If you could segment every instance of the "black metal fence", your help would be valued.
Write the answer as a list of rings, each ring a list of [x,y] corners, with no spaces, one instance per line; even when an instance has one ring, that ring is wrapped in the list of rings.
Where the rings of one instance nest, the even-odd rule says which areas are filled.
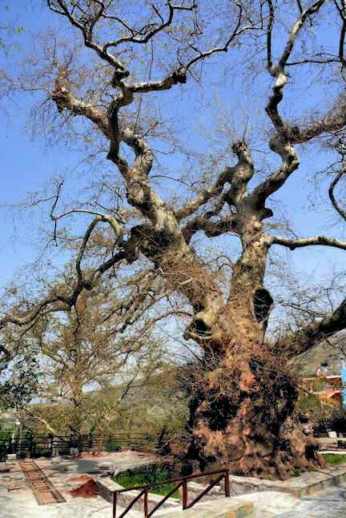
[[[151,436],[147,434],[134,434],[130,435],[122,433],[108,435],[101,435],[87,434],[76,436],[30,435],[32,434],[25,434],[21,437],[0,437],[0,461],[4,459],[9,454],[15,454],[19,458],[25,458],[50,457],[58,455],[66,455],[85,452],[89,452],[106,451],[111,452],[118,451],[122,449],[135,449],[141,451],[156,451],[160,449],[160,438]]]

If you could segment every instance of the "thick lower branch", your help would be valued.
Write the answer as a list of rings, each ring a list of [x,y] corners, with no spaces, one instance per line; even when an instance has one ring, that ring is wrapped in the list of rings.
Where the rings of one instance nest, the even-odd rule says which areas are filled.
[[[320,320],[310,324],[304,328],[299,330],[294,334],[283,339],[276,345],[275,352],[280,355],[284,354],[287,358],[292,358],[310,349],[325,338],[333,335],[340,331],[346,329],[346,297],[335,311]]]

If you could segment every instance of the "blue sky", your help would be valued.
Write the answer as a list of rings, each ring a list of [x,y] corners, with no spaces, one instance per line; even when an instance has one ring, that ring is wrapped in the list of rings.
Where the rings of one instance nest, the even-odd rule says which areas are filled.
[[[43,136],[32,137],[28,119],[32,105],[32,97],[28,94],[17,94],[4,107],[0,132],[1,151],[0,158],[0,168],[2,180],[0,195],[0,266],[2,274],[0,283],[3,287],[11,280],[16,278],[17,272],[36,257],[40,244],[36,229],[43,221],[48,222],[47,214],[14,210],[7,206],[20,203],[31,191],[38,191],[48,184],[50,176],[71,173],[70,184],[78,190],[78,182],[86,182],[85,177],[72,174],[77,168],[82,156],[62,142],[48,146]],[[259,152],[254,152],[255,158],[260,165],[265,152],[265,161],[271,166],[277,163],[277,158],[266,151],[263,136],[264,107],[270,87],[270,79],[260,74],[251,80],[238,74],[236,69],[221,69],[217,60],[207,65],[209,77],[208,92],[195,85],[193,97],[189,93],[189,84],[181,88],[155,97],[168,118],[180,122],[183,141],[199,152],[204,149],[206,141],[205,133],[210,131],[210,139],[217,140],[216,130],[220,118],[224,117],[235,126],[240,121],[236,131],[241,134],[246,120],[250,122],[253,148],[259,147]],[[321,169],[332,160],[331,154],[316,144],[299,150],[302,162],[301,167],[269,205],[278,211],[288,215],[294,229],[301,237],[321,233],[345,238],[345,232],[331,213],[326,192],[327,184],[326,179],[322,179],[320,193],[317,197],[312,174]],[[32,44],[35,32],[49,26],[63,34],[66,30],[58,18],[48,13],[43,2],[21,1],[11,3],[2,1],[2,5],[10,4],[4,12],[5,23],[14,24],[24,29],[10,38],[15,44],[14,52],[23,55]],[[282,252],[300,279],[313,276],[315,280],[327,278],[334,272],[344,271],[345,258],[344,252],[324,247],[315,247],[292,252]],[[307,94],[306,82],[312,80],[304,69],[300,74],[301,84],[288,90],[284,106],[285,113],[294,115],[300,110],[310,108],[314,110],[330,105],[339,89],[331,80],[321,89],[315,82]],[[182,164],[177,157],[162,158],[163,164],[177,175]],[[0,68],[6,66],[12,73],[18,64],[17,59],[10,63],[6,54],[2,52]],[[327,25],[319,36],[324,44],[333,45]],[[157,186],[164,195],[178,188],[172,183]],[[218,246],[228,246],[229,238],[222,238],[216,242]],[[311,199],[318,199],[318,207],[312,208]],[[59,249],[53,253],[59,261]],[[238,61],[242,56],[241,51],[237,56]],[[67,30],[68,39],[72,33]]]

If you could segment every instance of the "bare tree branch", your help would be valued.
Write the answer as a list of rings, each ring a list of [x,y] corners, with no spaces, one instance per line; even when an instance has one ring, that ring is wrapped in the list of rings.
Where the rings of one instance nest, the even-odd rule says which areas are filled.
[[[299,166],[299,161],[298,156],[292,144],[284,140],[279,136],[275,135],[270,141],[270,148],[281,156],[282,163],[278,170],[273,173],[253,190],[251,197],[255,200],[255,203],[259,206],[263,205],[266,199],[283,185],[289,177]]]
[[[135,31],[131,30],[132,33],[131,36],[122,38],[108,42],[103,46],[103,50],[106,51],[111,47],[116,47],[124,43],[128,43],[145,44],[149,42],[156,34],[163,31],[171,25],[176,11],[191,11],[196,10],[197,6],[195,2],[188,6],[180,5],[174,5],[171,0],[167,0],[167,5],[169,12],[166,20],[165,21],[153,3],[152,7],[157,16],[161,19],[161,24],[152,24],[148,27],[146,26],[135,32],[138,34],[134,35]]]
[[[50,217],[51,219],[54,223],[53,240],[55,241],[57,247],[57,219],[54,213],[60,197],[61,192],[63,185],[63,180],[61,180],[57,185],[57,190],[50,212]]]
[[[335,209],[344,220],[346,220],[346,209],[343,209],[338,203],[335,197],[334,191],[340,179],[346,175],[346,162],[344,162],[343,167],[339,172],[334,178],[331,183],[328,191],[329,197],[333,206]]]
[[[185,66],[180,66],[165,78],[162,80],[157,81],[141,82],[130,84],[127,87],[130,92],[135,93],[144,93],[157,91],[168,90],[173,86],[177,84],[185,84],[187,80],[187,70]]]
[[[203,231],[207,237],[216,237],[220,235],[234,231],[233,225],[236,220],[236,217],[232,215],[228,215],[222,218],[217,221],[210,221],[207,213],[206,215],[197,217],[192,220],[188,222],[182,230],[184,236],[186,241],[189,242],[194,234],[199,231]]]
[[[336,7],[342,22],[342,25],[340,33],[339,44],[339,58],[341,65],[342,63],[342,67],[346,67],[346,60],[344,55],[345,49],[346,26],[346,1],[344,0],[340,0],[340,4],[339,6],[338,0],[334,0],[334,3]]]
[[[227,166],[224,171],[218,176],[217,180],[214,185],[207,189],[199,193],[196,198],[187,203],[184,207],[175,211],[176,219],[181,220],[193,214],[202,206],[209,202],[213,198],[221,194],[224,186],[226,182],[231,182],[232,176],[233,168]]]
[[[100,9],[91,19],[87,19],[83,25],[73,14],[73,11],[69,10],[67,2],[64,0],[47,0],[48,7],[54,12],[60,15],[66,16],[72,25],[80,30],[82,34],[85,46],[93,50],[103,59],[118,70],[125,73],[125,68],[121,61],[113,55],[108,53],[107,50],[93,41],[93,30],[95,25],[102,15],[104,11],[104,7],[103,2],[99,2]]]
[[[306,327],[299,330],[292,336],[283,343],[279,343],[276,348],[276,351],[281,354],[285,354],[289,359],[310,349],[319,342],[325,338],[331,336],[340,331],[344,330],[346,327],[346,299],[344,299],[335,311],[321,319],[310,324]]]
[[[267,45],[269,45],[269,49],[267,49],[269,70],[270,74],[275,78],[275,83],[273,88],[273,92],[266,107],[266,111],[271,120],[276,132],[270,141],[270,148],[280,156],[282,161],[280,168],[271,175],[254,190],[252,196],[256,204],[260,206],[264,204],[265,199],[281,187],[292,173],[298,168],[299,162],[297,154],[292,144],[298,143],[296,132],[290,131],[290,127],[283,119],[278,109],[279,105],[283,98],[283,90],[287,83],[288,79],[285,68],[293,50],[297,38],[306,21],[311,16],[319,11],[326,0],[317,0],[309,7],[301,12],[300,16],[293,25],[291,29],[284,49],[277,63],[273,64],[271,54],[271,37],[273,9],[273,5],[269,1],[270,17],[267,33]],[[335,126],[335,121],[333,116],[333,126]]]
[[[267,67],[269,71],[272,67],[273,63],[272,58],[272,34],[274,19],[274,8],[272,0],[267,0],[267,2],[269,13],[267,28],[266,35],[267,43],[266,48],[267,46]]]
[[[70,91],[68,77],[68,73],[66,69],[62,67],[56,80],[54,89],[51,95],[52,100],[56,103],[57,107],[60,112],[64,111],[65,109],[71,112],[72,114],[84,116],[95,124],[107,138],[112,138],[112,132],[108,121],[107,114],[93,105],[84,102],[73,95]]]
[[[299,128],[298,126],[288,127],[288,138],[292,144],[300,144],[305,143],[312,139],[328,133],[334,133],[344,128],[346,124],[346,96],[341,95],[334,107],[323,117],[318,120],[313,121],[313,122],[305,127]]]
[[[241,141],[233,144],[232,149],[238,158],[238,163],[232,167],[226,167],[219,175],[214,185],[202,191],[192,200],[183,207],[175,212],[177,219],[181,220],[191,215],[208,202],[222,193],[225,184],[230,183],[230,190],[224,195],[222,202],[219,206],[219,210],[222,210],[223,203],[227,202],[231,205],[236,205],[240,203],[246,192],[246,188],[249,181],[252,177],[254,173],[254,168],[249,148],[245,142]],[[217,211],[212,214],[216,215]]]
[[[342,241],[336,239],[323,236],[316,236],[316,237],[297,239],[288,239],[277,237],[271,238],[271,244],[276,244],[287,247],[291,250],[295,250],[296,248],[300,248],[310,246],[328,246],[346,250],[346,242]]]
[[[136,249],[138,237],[134,234],[126,241],[122,241],[122,231],[119,227],[119,224],[111,216],[97,216],[89,225],[85,234],[78,254],[76,260],[77,281],[69,294],[67,290],[57,291],[54,287],[49,295],[37,304],[33,304],[33,308],[16,314],[15,309],[7,313],[4,317],[0,319],[0,329],[12,324],[23,327],[28,326],[42,316],[51,313],[64,311],[68,311],[75,306],[82,292],[85,290],[89,291],[94,288],[102,275],[112,267],[124,260],[130,263],[134,261],[137,257]],[[113,228],[120,250],[109,259],[105,261],[91,271],[89,269],[87,278],[82,274],[81,263],[86,250],[86,247],[93,231],[99,222],[106,222]]]

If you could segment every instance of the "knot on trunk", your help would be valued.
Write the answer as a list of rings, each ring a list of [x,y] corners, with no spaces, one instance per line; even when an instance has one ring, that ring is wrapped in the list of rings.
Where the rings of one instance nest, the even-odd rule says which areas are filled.
[[[172,77],[174,82],[177,83],[183,84],[186,83],[187,79],[187,72],[185,68],[183,67],[179,67],[174,73],[173,71]]]
[[[273,303],[273,299],[269,291],[264,288],[259,288],[255,290],[253,299],[254,311],[257,322],[264,322],[268,320],[269,315],[271,307]]]

